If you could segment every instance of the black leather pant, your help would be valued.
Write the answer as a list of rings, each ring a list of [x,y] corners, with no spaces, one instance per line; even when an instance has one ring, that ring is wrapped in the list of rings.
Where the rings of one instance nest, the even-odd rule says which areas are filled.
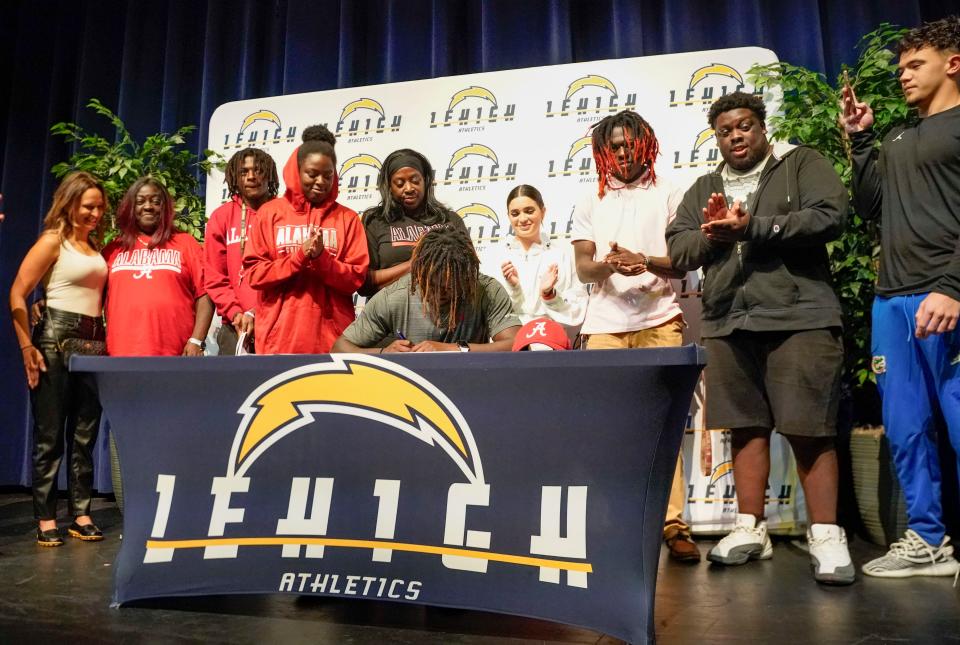
[[[40,372],[38,386],[31,391],[31,403],[34,420],[33,493],[35,518],[39,520],[56,519],[57,475],[64,452],[65,440],[72,444],[68,473],[69,509],[74,517],[89,514],[92,492],[93,474],[92,451],[98,434],[101,412],[95,381],[92,374],[68,372],[59,343],[69,337],[104,341],[105,333],[102,319],[47,308],[33,334],[33,342],[43,355],[47,370]]]

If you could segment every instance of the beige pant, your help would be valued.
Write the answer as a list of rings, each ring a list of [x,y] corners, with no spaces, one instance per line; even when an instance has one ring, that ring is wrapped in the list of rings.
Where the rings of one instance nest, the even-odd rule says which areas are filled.
[[[587,349],[621,349],[638,348],[677,347],[682,345],[682,333],[684,325],[682,315],[678,316],[656,327],[637,331],[608,334],[591,334],[587,341]],[[663,534],[666,540],[679,532],[689,532],[689,526],[681,519],[686,493],[683,477],[682,452],[676,466],[671,488]]]

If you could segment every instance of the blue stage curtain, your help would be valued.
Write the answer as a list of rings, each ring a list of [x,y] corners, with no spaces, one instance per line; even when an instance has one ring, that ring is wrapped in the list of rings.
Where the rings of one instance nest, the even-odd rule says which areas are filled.
[[[729,0],[723,2],[648,0],[275,0],[191,1],[45,0],[0,1],[0,191],[4,194],[7,219],[0,227],[0,287],[4,300],[22,257],[35,240],[56,182],[48,169],[69,155],[69,147],[49,134],[50,125],[67,119],[109,133],[83,106],[93,96],[115,109],[137,138],[192,123],[199,126],[189,143],[198,152],[206,141],[207,122],[218,104],[241,99],[520,67],[754,45],[770,48],[782,59],[831,74],[855,57],[854,47],[860,36],[885,21],[910,26],[960,11],[959,3],[928,0],[883,0],[860,2]],[[29,483],[29,418],[25,380],[7,306],[0,307],[0,485]]]

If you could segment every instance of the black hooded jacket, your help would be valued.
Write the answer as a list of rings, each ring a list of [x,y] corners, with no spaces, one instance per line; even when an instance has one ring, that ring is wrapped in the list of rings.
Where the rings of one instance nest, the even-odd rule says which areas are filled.
[[[739,329],[754,331],[793,331],[841,326],[841,307],[833,290],[826,244],[840,235],[847,214],[848,194],[832,166],[823,156],[810,148],[798,147],[778,158],[773,154],[765,165],[756,191],[748,199],[746,205],[751,218],[742,241],[733,244],[708,241],[699,227],[704,223],[703,212],[711,193],[725,194],[721,173],[723,163],[715,171],[699,178],[686,193],[675,218],[666,231],[669,256],[675,268],[688,271],[703,267],[702,332],[703,337],[723,337]]]

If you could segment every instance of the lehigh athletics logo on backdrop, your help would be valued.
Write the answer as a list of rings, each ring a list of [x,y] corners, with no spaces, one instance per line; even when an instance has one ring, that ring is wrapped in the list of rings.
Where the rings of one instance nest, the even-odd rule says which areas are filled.
[[[685,88],[675,88],[669,90],[669,107],[692,106],[707,106],[720,97],[733,92],[744,90],[745,84],[743,76],[740,71],[729,65],[721,63],[713,63],[703,66],[693,71]]]
[[[173,561],[179,552],[202,548],[204,560],[237,560],[239,550],[257,549],[264,558],[284,558],[285,570],[273,583],[280,592],[321,593],[416,600],[423,584],[416,576],[390,577],[390,567],[381,567],[383,577],[317,572],[317,567],[337,567],[337,553],[343,550],[367,551],[372,562],[391,563],[395,551],[403,552],[407,572],[412,558],[438,558],[446,569],[483,575],[492,561],[496,567],[538,568],[540,581],[556,584],[565,570],[567,586],[587,588],[592,566],[587,560],[586,534],[587,486],[541,485],[541,507],[532,514],[540,517],[539,533],[530,536],[528,553],[498,553],[493,547],[496,536],[468,517],[468,507],[490,507],[492,483],[487,482],[473,432],[458,408],[440,388],[411,370],[376,357],[339,354],[326,363],[311,364],[283,372],[255,387],[238,410],[241,417],[225,466],[225,476],[213,478],[211,515],[194,520],[196,535],[166,536],[168,523],[184,530],[177,514],[176,475],[160,474],[157,480],[158,501],[150,538],[145,545],[144,563],[157,567]],[[256,464],[267,452],[296,450],[295,433],[331,433],[339,414],[359,418],[355,432],[373,432],[372,442],[355,457],[363,460],[363,450],[380,450],[386,436],[415,447],[428,464],[434,458],[451,461],[454,468],[435,469],[439,474],[425,485],[446,487],[446,493],[400,504],[404,481],[393,478],[371,480],[369,508],[334,503],[337,476],[348,478],[349,465],[328,460],[316,477],[290,477],[289,499],[277,499],[275,506],[258,508],[254,524],[273,527],[263,535],[246,533],[244,500],[253,495],[265,467],[276,479],[277,453],[268,467]],[[413,512],[442,519],[434,542],[414,543],[398,531],[397,516]],[[344,535],[342,526],[364,526],[344,521],[345,514],[370,517],[368,530]],[[436,509],[422,506],[429,499]],[[329,556],[331,564],[317,562]]]
[[[402,114],[388,114],[381,103],[372,98],[363,97],[349,102],[342,109],[333,132],[339,137],[346,137],[346,143],[359,143],[373,141],[373,135],[399,131],[402,123]]]
[[[457,132],[479,132],[485,130],[485,125],[502,121],[512,121],[515,117],[516,107],[514,103],[509,103],[501,105],[494,93],[485,87],[477,86],[470,86],[454,92],[444,110],[430,112],[430,128],[457,126]]]
[[[482,190],[486,184],[504,180],[511,181],[515,180],[517,172],[517,162],[503,162],[493,149],[483,144],[473,143],[455,150],[452,154],[446,168],[442,179],[436,183],[443,186],[458,185],[460,191]]]
[[[595,177],[591,136],[583,136],[576,139],[567,146],[564,157],[551,159],[548,162],[547,176],[552,178],[557,177],[582,177],[581,181],[592,181]]]
[[[262,109],[250,113],[240,122],[239,127],[234,133],[224,133],[224,149],[227,150],[287,143],[294,141],[297,134],[297,126],[293,125],[284,130],[280,116],[274,111]]]
[[[492,208],[485,204],[479,203],[471,203],[457,209],[457,213],[463,221],[478,251],[484,244],[497,243],[501,237],[501,229],[498,215]]]
[[[719,151],[715,144],[715,134],[713,129],[708,127],[696,134],[689,148],[673,151],[673,169],[702,167],[707,168],[715,166],[719,163]]]
[[[377,192],[377,179],[383,163],[375,156],[367,153],[361,153],[346,159],[341,165],[338,173],[340,197],[347,201],[365,199],[374,196]]]
[[[576,116],[578,121],[589,122],[595,121],[605,115],[610,114],[629,108],[635,108],[637,101],[637,93],[632,91],[623,96],[615,84],[606,77],[593,74],[578,78],[570,82],[561,98],[546,100],[545,117],[550,118]]]

